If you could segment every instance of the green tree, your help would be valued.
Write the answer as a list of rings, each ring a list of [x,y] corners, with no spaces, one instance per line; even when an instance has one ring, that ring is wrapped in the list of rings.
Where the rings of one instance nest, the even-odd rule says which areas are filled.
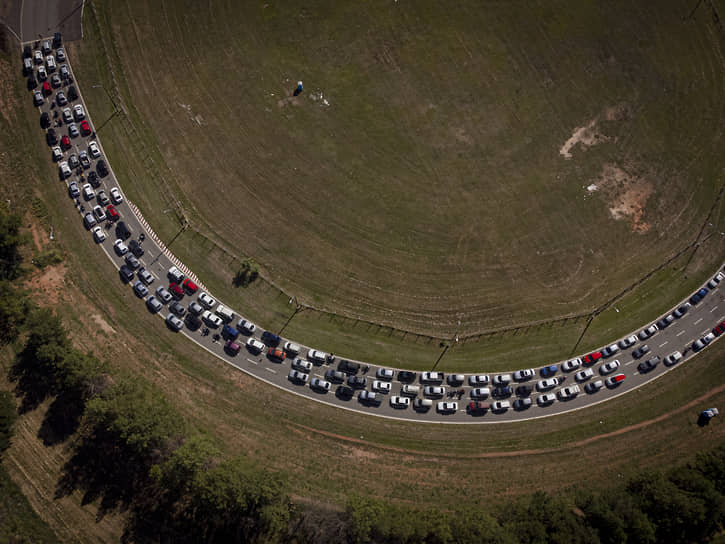
[[[359,544],[370,542],[373,535],[373,528],[376,527],[384,516],[389,505],[380,499],[365,497],[358,495],[353,495],[348,500],[346,509],[350,519],[350,535],[352,540]]]
[[[20,247],[22,243],[22,238],[20,234],[21,218],[19,215],[0,210],[0,280],[14,280],[20,275],[21,269],[22,257],[20,253]]]
[[[2,458],[2,453],[10,446],[12,433],[12,428],[16,418],[16,412],[15,403],[10,392],[2,391],[4,392],[0,392],[0,461]]]
[[[26,293],[6,280],[0,280],[0,344],[7,344],[16,340],[20,332],[20,328],[25,322],[30,306]]]
[[[236,287],[247,287],[258,278],[259,272],[259,267],[255,260],[251,258],[246,258],[241,264],[240,268],[235,275],[233,281],[233,285]]]

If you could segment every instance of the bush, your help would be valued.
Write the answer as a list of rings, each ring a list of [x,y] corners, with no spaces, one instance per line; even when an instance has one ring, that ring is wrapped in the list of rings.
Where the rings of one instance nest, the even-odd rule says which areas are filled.
[[[251,258],[247,258],[242,263],[241,267],[237,272],[233,280],[233,285],[236,287],[247,287],[259,277],[259,268],[257,263]]]

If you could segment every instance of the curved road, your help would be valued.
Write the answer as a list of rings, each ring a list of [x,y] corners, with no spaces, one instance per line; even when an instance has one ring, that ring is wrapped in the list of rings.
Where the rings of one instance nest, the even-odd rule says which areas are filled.
[[[307,385],[296,385],[289,381],[290,357],[282,362],[276,362],[266,357],[265,353],[255,354],[244,348],[234,357],[224,352],[223,341],[213,341],[213,334],[203,336],[200,328],[192,331],[186,326],[180,333],[225,362],[272,385],[311,399],[338,407],[386,417],[420,422],[455,423],[492,423],[540,418],[584,408],[619,396],[661,376],[670,369],[661,362],[652,372],[642,375],[637,370],[637,363],[656,355],[661,359],[678,349],[685,356],[677,365],[686,364],[695,354],[691,348],[692,343],[725,319],[725,281],[723,287],[710,290],[702,302],[691,307],[685,315],[644,342],[640,341],[630,348],[592,365],[595,375],[590,381],[606,379],[597,372],[602,362],[615,359],[620,360],[620,368],[612,374],[625,373],[626,380],[614,389],[604,388],[591,395],[584,391],[584,384],[580,384],[582,391],[576,398],[565,402],[557,400],[550,406],[541,408],[536,404],[537,391],[532,392],[533,405],[528,409],[518,412],[511,409],[501,413],[486,412],[480,416],[469,415],[465,409],[471,398],[467,374],[464,384],[454,388],[465,391],[460,399],[442,398],[433,400],[433,407],[426,412],[416,412],[411,406],[405,409],[394,409],[390,405],[387,397],[400,394],[401,383],[393,379],[391,393],[382,395],[382,403],[376,407],[364,404],[358,400],[358,392],[348,401],[335,396],[335,384],[328,393],[316,392]],[[173,263],[147,235],[143,245],[145,253],[140,259],[141,265],[153,272],[157,279],[150,288],[151,293],[160,285],[168,285],[166,274]],[[136,237],[145,230],[125,200],[116,207]],[[111,229],[101,246],[107,256],[118,269],[124,263],[123,258],[116,255],[112,247],[115,238]],[[437,414],[435,404],[439,401],[458,401],[458,410],[450,415]],[[86,148],[91,138],[80,136],[72,140],[72,148],[64,153],[63,159]],[[336,368],[336,364],[316,364],[310,372],[310,379],[316,377],[323,378],[327,368]],[[102,180],[102,187],[108,195],[111,187],[120,186],[109,164],[110,174]],[[649,345],[650,352],[636,363],[631,351],[643,344]],[[371,365],[367,374],[369,391],[378,367]],[[38,111],[54,112],[47,99]],[[575,383],[573,371],[563,385],[569,386]],[[83,183],[74,173],[66,182],[76,181],[80,187]],[[138,300],[138,311],[147,311],[143,300]],[[60,137],[67,132],[64,125],[56,129]],[[169,309],[165,308],[157,315],[163,320]],[[524,383],[532,385],[541,378],[537,376]],[[85,202],[86,211],[90,211],[95,202]],[[414,384],[422,387],[418,371]],[[299,356],[304,357],[308,348],[303,346]],[[241,335],[237,343],[242,344],[247,338]],[[258,328],[254,335],[259,338],[262,331]],[[242,316],[235,314],[234,323]],[[560,369],[555,376],[564,376]],[[182,302],[190,302],[188,295]],[[81,97],[73,104],[83,102]],[[87,118],[90,123],[90,115],[86,109]],[[507,399],[513,405],[514,397]],[[48,99],[55,99],[55,92]]]

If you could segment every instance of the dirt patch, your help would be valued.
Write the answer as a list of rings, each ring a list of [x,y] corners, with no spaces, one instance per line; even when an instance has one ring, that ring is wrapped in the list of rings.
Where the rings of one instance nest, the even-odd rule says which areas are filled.
[[[610,164],[605,164],[599,177],[595,183],[597,188],[602,190],[609,200],[609,211],[612,218],[616,220],[630,220],[632,224],[632,231],[639,233],[647,232],[650,228],[650,224],[644,220],[646,203],[654,190],[654,184],[647,179],[630,174],[618,166]]]
[[[28,229],[32,237],[34,247],[38,251],[42,251],[45,245],[49,243],[49,234],[42,229],[38,221],[34,220],[29,212],[25,218]]]
[[[64,290],[66,269],[64,265],[50,266],[38,273],[30,277],[25,283],[26,288],[41,296],[34,297],[40,305],[47,306],[53,306],[58,304]]]
[[[16,119],[14,112],[18,111],[19,107],[14,97],[13,86],[14,79],[10,63],[5,60],[0,60],[0,111],[8,124],[12,124]]]
[[[95,314],[91,316],[91,317],[101,330],[109,334],[116,334],[116,332],[103,318],[100,314]]]
[[[608,107],[601,113],[582,126],[575,128],[571,136],[563,145],[560,149],[559,153],[567,159],[572,158],[572,149],[578,145],[581,145],[582,149],[610,140],[610,137],[604,134],[600,125],[601,120],[612,122],[623,119],[627,114],[628,110],[626,104],[621,104]]]

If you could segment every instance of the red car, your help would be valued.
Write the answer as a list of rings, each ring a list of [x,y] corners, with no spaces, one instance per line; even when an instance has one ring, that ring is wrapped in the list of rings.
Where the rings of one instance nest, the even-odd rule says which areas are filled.
[[[45,96],[48,96],[52,94],[52,89],[49,82],[48,81],[44,81],[42,85],[42,91]]]
[[[720,336],[724,331],[725,333],[725,321],[716,326],[716,327],[712,329],[712,333],[716,335],[716,336]]]
[[[185,294],[184,291],[180,285],[176,283],[171,283],[169,286],[169,290],[175,298],[179,299],[183,298],[184,294]]]
[[[268,357],[275,360],[280,361],[284,361],[286,356],[283,350],[279,348],[269,348],[268,353]]]
[[[67,150],[71,148],[71,144],[70,139],[68,135],[64,135],[61,139],[60,143],[61,147],[64,151]]]
[[[602,353],[600,352],[594,352],[590,354],[589,354],[582,358],[582,360],[585,365],[592,365],[602,357]]]
[[[198,287],[193,281],[188,278],[183,281],[183,287],[186,292],[190,295],[191,295],[197,292],[198,288]]]
[[[611,388],[616,387],[622,383],[625,379],[626,378],[624,374],[618,374],[609,378],[605,381],[605,385],[609,388]]]
[[[91,134],[91,129],[86,119],[80,122],[80,129],[81,133],[83,136],[87,136]]]
[[[106,213],[109,220],[113,222],[117,221],[120,217],[119,213],[118,212],[113,205],[108,205],[106,209]]]

